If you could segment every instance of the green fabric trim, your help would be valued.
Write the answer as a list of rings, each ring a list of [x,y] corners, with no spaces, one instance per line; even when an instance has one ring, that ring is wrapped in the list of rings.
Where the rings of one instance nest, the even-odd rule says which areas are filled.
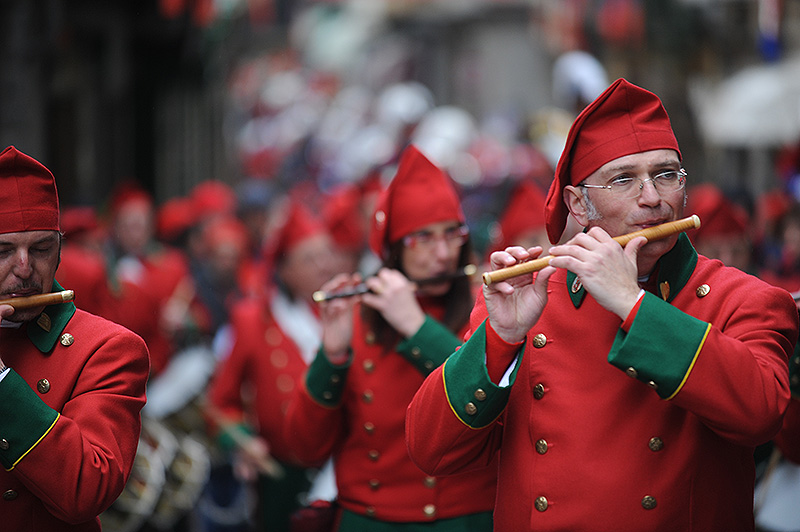
[[[446,397],[455,415],[466,425],[474,429],[484,428],[492,423],[501,415],[507,404],[511,389],[522,362],[524,351],[524,343],[518,361],[510,376],[509,386],[501,387],[493,383],[489,378],[485,363],[486,351],[486,322],[485,320],[465,344],[445,361],[443,372],[443,378]],[[472,408],[468,406],[472,404],[476,410],[471,414],[466,410]],[[485,399],[478,399],[484,395]]]
[[[8,373],[0,383],[0,417],[3,421],[3,439],[9,443],[8,448],[4,450],[0,449],[0,462],[6,470],[11,470],[51,429],[59,416],[58,412],[46,405],[24,379],[11,368]]]
[[[441,519],[425,522],[394,522],[382,521],[364,516],[345,509],[343,512],[338,532],[463,532],[467,531],[474,532],[491,532],[493,528],[493,517],[491,512],[483,512],[446,519]]]
[[[72,301],[47,306],[40,316],[47,315],[46,321],[50,323],[49,330],[42,328],[39,320],[30,321],[27,326],[27,333],[29,338],[38,350],[44,353],[50,352],[54,347],[65,327],[76,311],[76,307]],[[53,292],[65,290],[54,279],[53,286]]]
[[[608,356],[608,362],[624,371],[634,368],[636,372],[636,379],[646,383],[655,383],[660,397],[669,398],[679,390],[689,373],[706,337],[710,325],[687,314],[652,294],[646,292],[628,333],[619,330]]]
[[[402,341],[397,345],[396,350],[424,375],[427,375],[444,362],[458,347],[461,343],[457,336],[443,325],[426,314],[424,322],[416,334]]]
[[[698,261],[698,256],[696,251],[685,233],[681,233],[675,246],[661,258],[659,262],[658,287],[664,282],[668,282],[670,289],[669,296],[666,301],[670,303],[685,286],[694,271]]]
[[[348,361],[342,365],[334,365],[327,358],[322,348],[320,348],[315,358],[309,367],[306,377],[306,387],[312,399],[324,406],[331,408],[337,407],[341,401],[345,383],[353,357],[352,350],[348,349]]]
[[[670,289],[667,301],[671,302],[686,285],[696,266],[698,259],[697,253],[685,233],[680,233],[675,246],[660,258],[658,265],[658,286],[665,282],[669,285]],[[585,288],[581,285],[579,291],[573,292],[571,288],[577,276],[574,272],[568,271],[566,289],[575,308],[579,308],[585,298],[586,292]]]
[[[232,434],[235,432],[247,436],[252,436],[256,433],[249,426],[243,423],[233,423],[224,427],[220,427],[219,433],[216,440],[219,447],[227,453],[231,453],[239,447],[238,439]]]

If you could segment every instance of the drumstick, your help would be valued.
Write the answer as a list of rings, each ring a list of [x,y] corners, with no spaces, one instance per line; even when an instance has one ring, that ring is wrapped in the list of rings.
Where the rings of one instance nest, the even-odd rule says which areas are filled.
[[[20,310],[72,301],[74,298],[74,291],[70,290],[64,290],[64,291],[5,299],[0,301],[0,305],[10,305],[16,310]]]
[[[700,227],[700,219],[696,214],[686,218],[669,222],[630,233],[614,237],[615,241],[624,246],[633,239],[640,236],[646,237],[648,241],[653,241],[663,239],[686,230]],[[484,273],[482,277],[485,284],[487,285],[521,275],[538,271],[547,266],[553,257],[549,255],[508,267]]]

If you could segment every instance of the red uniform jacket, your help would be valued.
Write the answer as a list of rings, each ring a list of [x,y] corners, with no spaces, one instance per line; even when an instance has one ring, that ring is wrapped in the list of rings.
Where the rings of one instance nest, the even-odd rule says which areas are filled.
[[[580,530],[585,531],[753,531],[753,448],[776,434],[789,399],[787,362],[797,337],[797,311],[788,293],[716,261],[698,257],[684,235],[677,246],[660,260],[658,285],[668,292],[667,301],[647,292],[628,332],[620,328],[621,319],[601,308],[563,269],[551,277],[546,311],[528,335],[509,387],[500,388],[489,381],[483,360],[486,352],[485,306],[480,300],[473,314],[473,336],[440,369],[430,375],[408,408],[407,441],[412,458],[430,474],[454,473],[501,455],[495,525],[497,530],[530,531]],[[486,400],[476,401],[471,397],[477,388],[486,390]]]
[[[231,322],[234,330],[235,342],[231,352],[220,364],[212,381],[209,394],[209,401],[232,422],[248,425],[254,420],[258,433],[269,442],[271,455],[280,461],[290,463],[299,463],[293,452],[293,442],[286,439],[284,435],[285,416],[291,396],[307,366],[296,344],[283,331],[270,312],[267,298],[253,298],[237,303],[232,312]],[[253,392],[252,401],[243,399],[243,388],[248,388]],[[246,415],[255,418],[245,420]]]
[[[17,532],[93,532],[101,530],[98,515],[111,505],[123,490],[134,460],[140,432],[140,411],[145,403],[145,385],[149,372],[147,348],[141,338],[114,323],[74,308],[71,302],[47,307],[37,322],[31,322],[19,329],[0,328],[2,359],[11,370],[0,383],[0,461],[4,470],[0,472],[0,529]]]
[[[290,406],[287,438],[292,440],[297,453],[306,461],[315,462],[333,456],[340,504],[345,509],[383,521],[396,522],[430,521],[492,511],[496,481],[496,463],[458,476],[440,478],[426,474],[411,462],[404,441],[405,409],[427,374],[440,364],[460,343],[460,339],[433,318],[442,310],[422,303],[428,317],[418,333],[400,343],[395,350],[385,348],[374,341],[374,335],[366,330],[356,307],[351,362],[345,366],[332,366],[321,351],[309,369],[304,386],[297,391]]]

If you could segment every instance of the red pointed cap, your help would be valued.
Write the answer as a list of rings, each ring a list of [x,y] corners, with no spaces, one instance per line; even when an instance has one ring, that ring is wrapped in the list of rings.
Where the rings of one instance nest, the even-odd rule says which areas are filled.
[[[509,246],[515,244],[518,237],[529,231],[543,228],[545,224],[544,213],[545,196],[538,186],[528,181],[523,181],[517,185],[511,193],[511,197],[499,223],[500,232],[491,249],[504,249]]]
[[[371,222],[369,245],[375,254],[385,259],[389,244],[396,242],[411,233],[431,224],[451,220],[465,221],[457,193],[450,177],[427,158],[413,145],[409,145],[402,154],[395,177],[379,198]]]
[[[59,217],[59,201],[54,177],[46,167],[31,157],[19,151],[13,145],[0,152],[0,233],[43,230],[60,230]]]
[[[550,188],[545,207],[547,231],[551,242],[556,243],[562,235],[569,212],[563,200],[563,188],[568,185],[576,185],[605,164],[620,157],[656,149],[673,149],[681,155],[669,118],[659,98],[653,93],[620,78],[613,83],[578,115],[569,130],[564,149],[557,165],[555,176]]]

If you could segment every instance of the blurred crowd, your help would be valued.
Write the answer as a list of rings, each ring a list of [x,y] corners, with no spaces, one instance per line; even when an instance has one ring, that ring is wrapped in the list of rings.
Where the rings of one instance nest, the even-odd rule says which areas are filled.
[[[102,207],[64,206],[62,224],[65,237],[57,282],[74,292],[77,306],[127,326],[146,340],[151,356],[151,377],[137,464],[126,492],[103,517],[105,530],[248,530],[257,511],[259,497],[232,470],[231,448],[253,445],[246,435],[227,430],[231,392],[239,395],[243,416],[255,426],[268,420],[248,418],[248,389],[214,390],[215,377],[236,350],[259,351],[274,371],[274,410],[277,417],[320,342],[313,293],[337,273],[374,274],[380,263],[368,247],[368,229],[378,195],[393,178],[401,151],[411,142],[452,177],[463,206],[478,273],[490,252],[512,244],[549,246],[544,230],[543,203],[568,127],[577,112],[608,85],[604,70],[588,55],[577,53],[563,59],[554,75],[560,108],[548,108],[532,117],[475,117],[457,106],[438,104],[428,88],[414,81],[392,83],[377,90],[345,85],[336,77],[307,68],[289,52],[255,58],[238,68],[230,83],[231,125],[243,177],[200,182],[184,195],[159,202],[135,182],[121,183]],[[734,197],[688,170],[688,214],[698,214],[703,225],[689,234],[699,252],[800,294],[800,146],[789,146],[775,163],[781,186],[758,197]],[[272,448],[254,452],[280,459],[282,443],[272,442]],[[245,334],[258,335],[256,346],[243,346]],[[274,322],[257,315],[267,307]],[[294,332],[286,321],[307,326]],[[295,491],[305,494],[308,482]],[[290,351],[301,354],[296,363]]]

